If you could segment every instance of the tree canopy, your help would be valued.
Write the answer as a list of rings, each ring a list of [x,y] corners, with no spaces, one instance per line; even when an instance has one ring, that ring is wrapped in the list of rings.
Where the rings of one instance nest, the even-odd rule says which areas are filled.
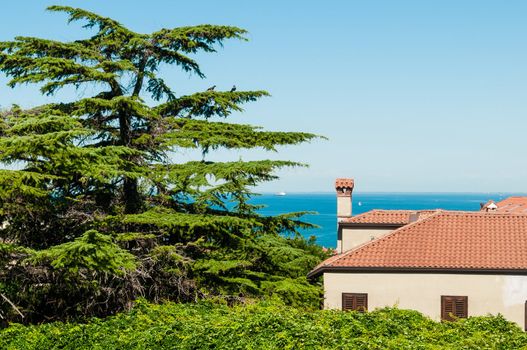
[[[178,95],[158,73],[161,66],[172,66],[201,78],[206,77],[193,57],[198,52],[212,53],[228,39],[246,40],[244,29],[231,26],[203,25],[164,29],[148,34],[136,33],[116,21],[82,9],[52,5],[48,10],[67,14],[70,22],[80,21],[92,34],[89,38],[66,42],[22,36],[0,44],[0,71],[10,78],[8,85],[13,88],[21,84],[37,84],[43,94],[54,95],[57,102],[26,109],[16,105],[0,114],[0,163],[11,166],[0,171],[0,293],[10,303],[0,301],[0,315],[8,319],[45,320],[82,315],[104,315],[128,308],[135,299],[190,301],[210,297],[240,300],[248,296],[277,295],[292,304],[317,302],[319,289],[306,282],[304,274],[324,256],[321,248],[301,237],[296,230],[311,226],[300,220],[301,212],[270,217],[258,214],[259,207],[249,202],[256,184],[275,179],[274,171],[283,167],[304,166],[296,162],[275,160],[214,162],[203,159],[178,163],[178,153],[185,149],[199,150],[205,155],[227,149],[263,149],[276,152],[278,146],[296,144],[316,139],[316,135],[299,132],[271,132],[255,126],[226,122],[231,113],[243,111],[242,105],[269,95],[266,91],[218,91],[211,89],[187,95]],[[61,101],[61,89],[91,87],[97,93],[71,102]]]

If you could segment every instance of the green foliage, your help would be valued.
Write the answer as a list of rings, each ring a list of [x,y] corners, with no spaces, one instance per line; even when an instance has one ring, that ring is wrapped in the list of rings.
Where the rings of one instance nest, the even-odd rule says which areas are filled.
[[[35,262],[49,261],[52,267],[56,269],[63,269],[71,273],[78,273],[80,269],[84,269],[104,273],[122,274],[127,270],[133,270],[136,266],[134,256],[113,243],[111,237],[102,234],[94,230],[89,230],[73,241],[54,246],[48,249],[40,251],[32,256],[29,260]]]
[[[328,254],[313,243],[300,237],[297,229],[312,227],[300,220],[303,212],[265,218],[257,213],[260,207],[250,204],[254,185],[277,178],[273,173],[280,168],[305,166],[296,162],[276,160],[213,162],[205,159],[210,152],[228,149],[262,149],[276,152],[280,146],[312,141],[318,137],[310,133],[267,131],[257,126],[229,123],[226,119],[234,112],[243,112],[242,105],[270,95],[265,91],[234,91],[208,90],[180,96],[160,77],[161,66],[170,65],[204,79],[204,74],[193,56],[198,53],[212,53],[228,39],[245,40],[246,30],[232,26],[208,25],[162,29],[149,34],[136,33],[116,21],[85,10],[64,6],[51,6],[47,10],[66,14],[70,23],[79,21],[94,34],[90,37],[69,42],[19,36],[12,41],[0,42],[0,70],[10,79],[8,85],[37,84],[43,94],[56,96],[54,102],[28,110],[15,106],[0,113],[0,164],[13,166],[19,170],[0,170],[0,288],[25,316],[22,320],[8,303],[0,302],[0,312],[12,320],[27,322],[106,315],[129,308],[134,299],[189,301],[220,297],[235,303],[254,297],[280,298],[292,305],[317,306],[321,291],[320,284],[310,285],[304,275]],[[96,93],[71,102],[60,102],[62,88],[82,88]],[[202,155],[199,160],[179,163],[177,155],[187,149],[200,150]]]
[[[527,347],[527,335],[516,325],[507,321],[501,316],[472,317],[466,320],[450,323],[435,322],[414,311],[386,308],[367,313],[332,311],[307,311],[278,304],[266,302],[233,308],[214,303],[150,305],[140,301],[133,310],[104,320],[93,319],[87,324],[65,323],[58,322],[36,326],[13,325],[0,332],[0,347],[4,349],[305,349],[505,349],[519,349]]]

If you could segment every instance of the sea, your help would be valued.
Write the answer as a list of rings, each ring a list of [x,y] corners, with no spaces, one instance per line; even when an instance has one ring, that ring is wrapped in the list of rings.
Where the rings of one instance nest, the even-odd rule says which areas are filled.
[[[260,204],[266,206],[259,211],[263,215],[275,215],[293,212],[315,212],[303,216],[301,220],[320,226],[317,228],[300,231],[306,237],[315,236],[317,243],[325,247],[336,248],[336,193],[288,193],[284,195],[271,194],[267,193],[255,197],[250,201],[254,204]],[[373,209],[435,209],[477,211],[480,207],[480,203],[484,203],[491,199],[497,201],[515,195],[527,195],[523,193],[382,193],[378,192],[372,193],[362,193],[358,192],[353,194],[353,203],[352,210],[354,215],[360,214]]]

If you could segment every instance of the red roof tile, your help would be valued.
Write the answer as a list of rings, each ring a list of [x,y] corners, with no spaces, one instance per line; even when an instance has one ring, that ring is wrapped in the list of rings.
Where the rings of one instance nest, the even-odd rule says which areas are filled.
[[[340,223],[353,223],[376,224],[382,224],[405,225],[413,221],[423,219],[437,212],[439,210],[372,210],[365,213],[349,218],[342,219]],[[417,215],[417,217],[412,217],[412,215]]]
[[[427,218],[404,226],[378,239],[326,260],[313,270],[310,275],[317,275],[323,268],[405,268],[458,269],[527,270],[527,215],[495,213],[439,211]]]
[[[498,212],[515,213],[527,213],[527,197],[514,196],[505,199],[495,204],[499,207],[495,210]]]

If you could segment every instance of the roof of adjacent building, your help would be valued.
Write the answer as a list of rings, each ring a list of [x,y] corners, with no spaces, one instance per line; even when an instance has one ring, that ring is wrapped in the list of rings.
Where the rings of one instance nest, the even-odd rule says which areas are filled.
[[[505,199],[497,203],[495,203],[497,207],[496,212],[512,213],[523,213],[527,214],[527,197],[517,196],[513,196]]]
[[[405,225],[417,220],[423,219],[439,211],[440,210],[373,210],[348,218],[341,219],[340,223],[372,224],[395,225]]]
[[[527,215],[481,212],[437,211],[426,218],[401,227],[382,237],[364,244],[344,253],[329,258],[314,269],[309,276],[317,275],[325,270],[356,269],[414,269],[455,270],[527,270]]]

